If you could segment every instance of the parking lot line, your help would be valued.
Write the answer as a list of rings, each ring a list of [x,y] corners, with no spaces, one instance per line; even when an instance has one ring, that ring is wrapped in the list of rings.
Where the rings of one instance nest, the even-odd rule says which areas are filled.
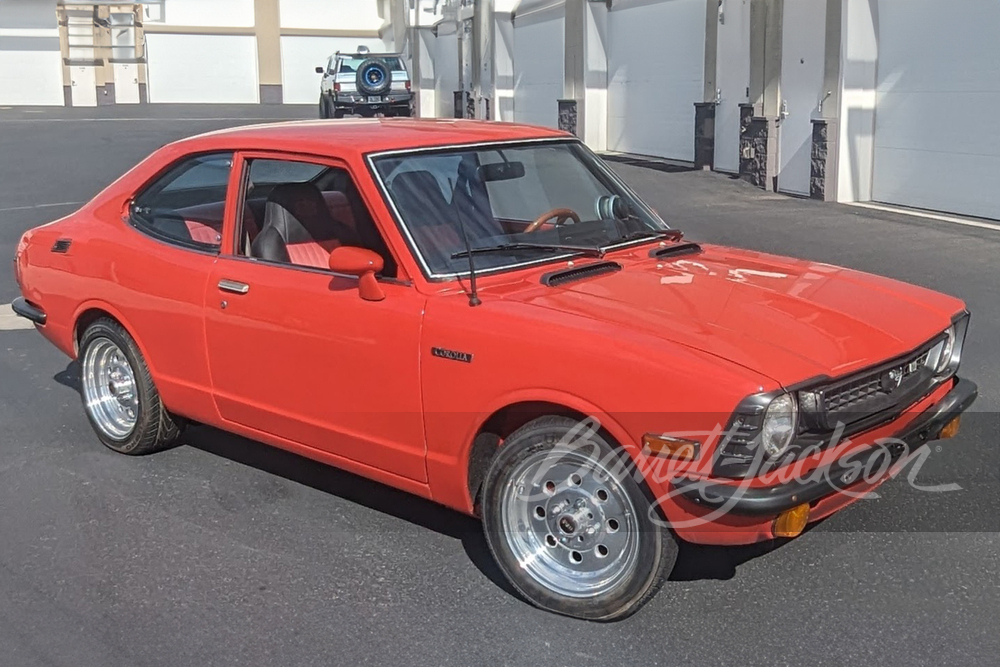
[[[62,202],[60,203],[53,203],[30,205],[14,207],[0,208],[0,213],[25,210],[30,210],[53,207],[68,206],[79,206],[84,202]]]
[[[27,330],[33,329],[34,325],[29,321],[16,315],[11,309],[10,304],[2,304],[0,307],[0,331]]]

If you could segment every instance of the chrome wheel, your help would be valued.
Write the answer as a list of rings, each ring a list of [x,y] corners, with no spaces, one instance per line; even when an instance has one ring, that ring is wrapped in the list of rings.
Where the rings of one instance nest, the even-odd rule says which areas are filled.
[[[606,594],[628,580],[637,567],[639,550],[639,519],[632,501],[625,488],[603,464],[579,452],[542,451],[529,456],[512,471],[500,494],[501,525],[510,550],[520,566],[533,580],[553,592],[567,597],[584,598]]]
[[[86,348],[81,370],[81,381],[86,409],[93,422],[104,435],[115,440],[125,440],[136,428],[139,410],[138,389],[134,372],[124,352],[111,339],[100,337],[94,339]]]

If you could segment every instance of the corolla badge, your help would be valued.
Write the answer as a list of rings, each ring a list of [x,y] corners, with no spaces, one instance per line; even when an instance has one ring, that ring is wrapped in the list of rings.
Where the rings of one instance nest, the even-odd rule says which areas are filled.
[[[458,351],[437,347],[432,347],[431,352],[433,356],[454,361],[458,361],[466,363],[471,363],[473,358],[473,354],[465,352]]]

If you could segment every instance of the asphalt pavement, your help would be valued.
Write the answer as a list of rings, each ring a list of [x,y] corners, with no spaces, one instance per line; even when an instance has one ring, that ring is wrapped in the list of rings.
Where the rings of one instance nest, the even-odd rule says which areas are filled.
[[[127,458],[104,449],[91,432],[76,392],[77,368],[33,331],[0,326],[0,666],[407,665],[691,665],[996,664],[1000,649],[1000,447],[1000,232],[766,193],[722,174],[681,170],[659,162],[616,159],[612,166],[671,223],[695,239],[808,258],[899,278],[963,297],[974,314],[961,374],[980,384],[980,398],[958,438],[936,445],[913,484],[961,488],[932,494],[900,478],[880,488],[879,498],[859,502],[792,541],[735,549],[687,547],[660,596],[632,618],[615,624],[586,623],[539,612],[513,596],[490,561],[477,522],[427,502],[271,448],[204,427],[191,430],[185,445],[151,457]],[[314,117],[313,107],[149,107],[85,109],[0,109],[0,265],[10,260],[22,231],[70,213],[152,150],[174,139],[222,127],[272,120]],[[18,296],[12,273],[1,269],[0,305]]]

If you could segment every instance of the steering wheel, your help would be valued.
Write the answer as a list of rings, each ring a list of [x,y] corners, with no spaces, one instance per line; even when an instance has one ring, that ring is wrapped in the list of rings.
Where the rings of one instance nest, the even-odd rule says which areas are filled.
[[[560,225],[571,219],[578,225],[581,221],[579,215],[571,209],[565,208],[555,208],[543,214],[533,221],[525,228],[524,233],[528,233],[533,232],[540,228],[545,222],[554,218],[556,219],[556,226]]]

